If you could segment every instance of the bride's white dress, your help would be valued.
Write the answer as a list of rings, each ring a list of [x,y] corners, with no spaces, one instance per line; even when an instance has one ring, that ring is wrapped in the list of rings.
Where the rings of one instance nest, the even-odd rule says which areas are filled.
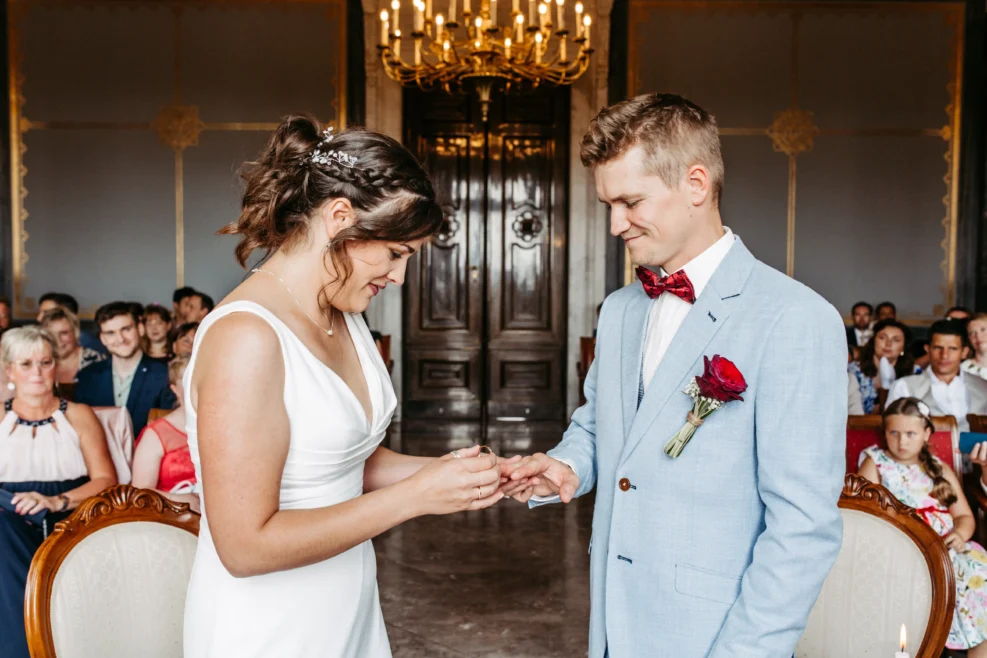
[[[369,540],[331,559],[304,567],[246,578],[233,578],[221,563],[211,537],[207,511],[209,492],[206,482],[199,538],[186,604],[184,626],[184,654],[186,658],[389,658],[391,654],[379,602],[374,549]],[[362,495],[365,462],[381,442],[397,403],[388,373],[361,315],[343,314],[358,355],[372,400],[372,422],[368,425],[364,409],[350,388],[314,355],[277,317],[255,302],[236,301],[214,310],[200,326],[185,377],[188,440],[198,479],[202,483],[195,410],[189,402],[188,385],[204,335],[217,320],[235,312],[249,312],[266,320],[277,334],[281,344],[285,370],[284,403],[290,423],[290,444],[280,488],[280,509],[311,509],[341,503]]]

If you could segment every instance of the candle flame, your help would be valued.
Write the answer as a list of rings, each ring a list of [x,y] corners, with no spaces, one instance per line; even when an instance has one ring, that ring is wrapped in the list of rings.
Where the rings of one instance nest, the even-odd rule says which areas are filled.
[[[592,21],[591,17],[589,15],[585,15],[587,16],[584,16],[583,21],[584,25],[589,26],[591,25]]]
[[[907,644],[906,639],[906,628],[905,624],[902,624],[900,632],[900,643],[901,651],[904,652]]]
[[[392,9],[396,12],[400,9],[400,4],[399,0],[393,0],[391,4]]]
[[[382,10],[380,14],[380,17],[381,21],[387,21],[388,19],[388,13],[386,10]]]
[[[581,2],[577,2],[576,6],[575,4],[575,9],[576,13],[583,13],[583,5]]]
[[[523,24],[524,20],[525,20],[523,15],[519,13],[516,18],[516,22],[520,25],[521,24]]]

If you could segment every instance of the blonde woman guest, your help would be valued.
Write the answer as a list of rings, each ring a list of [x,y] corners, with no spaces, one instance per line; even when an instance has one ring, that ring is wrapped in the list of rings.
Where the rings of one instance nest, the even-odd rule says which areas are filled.
[[[977,313],[970,320],[967,326],[967,332],[972,351],[970,358],[966,359],[961,366],[962,370],[970,374],[975,375],[983,379],[987,379],[987,313]]]
[[[189,361],[189,357],[176,357],[169,365],[169,376],[170,386],[178,401],[178,407],[168,415],[151,422],[138,437],[134,456],[132,485],[136,487],[154,489],[172,500],[189,504],[194,511],[199,511],[199,496],[193,492],[197,483],[194,465],[191,460],[188,443],[188,436],[185,430],[186,416],[183,404],[184,394],[182,379]]]
[[[172,320],[171,313],[164,307],[153,303],[144,309],[145,341],[145,353],[151,358],[167,362],[171,356],[171,343],[169,339],[169,334],[172,328]]]
[[[117,482],[116,472],[109,454],[103,429],[92,410],[86,405],[59,400],[54,394],[57,343],[49,332],[37,325],[7,330],[0,341],[0,354],[8,381],[14,385],[14,397],[5,403],[6,414],[0,424],[0,489],[13,494],[14,511],[0,510],[0,656],[7,658],[29,658],[24,628],[24,586],[32,558],[52,526],[85,500]],[[27,517],[42,512],[48,513],[40,525],[30,522]]]
[[[74,313],[63,307],[57,307],[43,314],[41,324],[55,339],[57,361],[55,375],[55,381],[59,384],[74,382],[79,371],[91,364],[103,361],[107,358],[105,354],[81,345],[79,341],[81,333],[80,321]]]

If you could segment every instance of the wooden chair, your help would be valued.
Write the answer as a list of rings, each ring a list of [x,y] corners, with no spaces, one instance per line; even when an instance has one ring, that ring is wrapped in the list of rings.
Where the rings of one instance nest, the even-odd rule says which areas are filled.
[[[584,392],[584,386],[586,377],[589,369],[595,357],[595,349],[596,337],[580,337],[580,357],[579,361],[576,365],[576,369],[578,378],[578,385],[580,406],[586,403]]]
[[[902,504],[884,487],[852,474],[847,475],[839,504],[844,523],[842,548],[835,564],[809,617],[805,633],[796,648],[795,658],[842,658],[862,656],[892,656],[897,651],[900,625],[906,623],[909,639],[908,650],[913,658],[939,658],[950,630],[955,604],[955,581],[948,551],[936,532],[924,522],[914,509]]]
[[[867,448],[875,445],[884,446],[884,437],[882,431],[882,417],[878,415],[848,416],[846,447],[846,473],[856,473],[860,454]],[[952,467],[957,473],[961,472],[962,456],[958,451],[958,430],[955,418],[951,416],[936,416],[932,418],[935,431],[929,441],[930,451],[942,461]]]
[[[153,408],[149,411],[148,418],[148,424],[169,414],[174,410],[157,408]]]
[[[151,490],[136,489],[128,485],[117,485],[84,502],[69,518],[57,525],[35,556],[26,580],[25,615],[27,639],[32,658],[95,656],[103,658],[131,658],[135,656],[181,657],[183,653],[183,623],[185,596],[194,556],[199,526],[199,515]]]

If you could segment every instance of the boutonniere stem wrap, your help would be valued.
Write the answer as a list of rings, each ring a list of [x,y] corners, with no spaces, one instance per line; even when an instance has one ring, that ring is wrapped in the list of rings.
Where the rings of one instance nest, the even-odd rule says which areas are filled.
[[[696,431],[713,412],[728,402],[744,400],[740,394],[747,390],[747,385],[743,376],[732,362],[718,355],[710,359],[704,356],[704,372],[702,376],[695,377],[684,392],[694,400],[693,410],[688,413],[686,423],[666,444],[664,451],[670,458],[677,458],[692,438]]]

